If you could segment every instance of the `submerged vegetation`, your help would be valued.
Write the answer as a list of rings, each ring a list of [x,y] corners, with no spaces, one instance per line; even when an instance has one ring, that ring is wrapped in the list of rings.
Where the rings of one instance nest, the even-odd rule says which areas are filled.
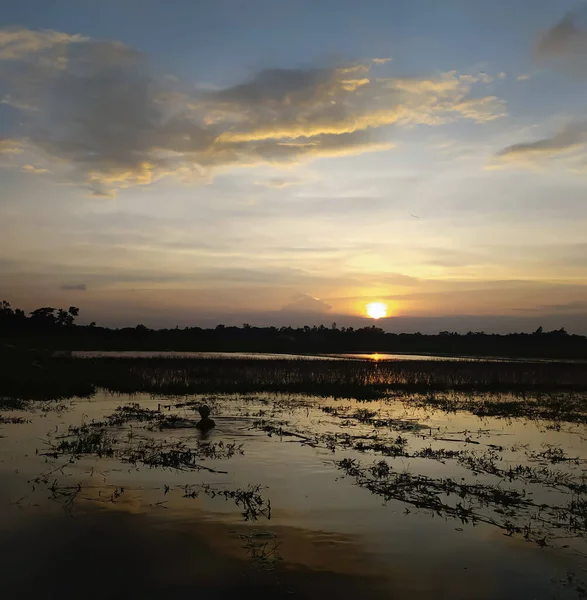
[[[551,504],[535,501],[524,489],[508,488],[501,485],[478,483],[464,483],[453,478],[434,478],[404,470],[396,471],[388,462],[381,460],[364,467],[355,458],[337,461],[337,466],[349,476],[354,478],[358,485],[381,497],[387,502],[394,500],[409,506],[428,511],[439,516],[458,520],[465,524],[483,523],[495,526],[505,531],[508,535],[517,534],[542,546],[548,545],[552,539],[562,539],[585,535],[587,531],[587,505],[584,498],[572,497],[562,504]]]
[[[295,441],[314,448],[325,448],[333,453],[336,466],[359,486],[388,502],[394,501],[403,504],[405,515],[417,510],[446,519],[455,519],[470,525],[483,524],[498,527],[507,535],[518,535],[541,546],[550,545],[568,547],[572,544],[575,551],[585,552],[585,544],[577,543],[587,537],[587,476],[582,468],[587,458],[567,454],[561,447],[544,445],[541,450],[530,449],[526,446],[505,446],[483,441],[484,437],[492,437],[490,432],[460,432],[460,437],[434,430],[421,422],[404,418],[388,418],[385,408],[348,410],[335,406],[320,406],[323,413],[338,420],[339,426],[331,422],[312,431],[305,422],[302,428],[296,425],[297,420],[260,419],[252,425],[270,436],[285,441]],[[424,464],[432,460],[441,464],[437,475],[432,476]],[[453,446],[442,446],[449,441]]]

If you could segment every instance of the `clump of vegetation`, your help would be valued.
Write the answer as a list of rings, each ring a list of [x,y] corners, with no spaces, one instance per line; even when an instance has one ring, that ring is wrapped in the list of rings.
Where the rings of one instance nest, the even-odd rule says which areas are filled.
[[[408,418],[388,418],[382,417],[378,411],[363,409],[357,409],[350,414],[349,407],[345,407],[325,405],[319,407],[322,411],[332,416],[337,417],[344,421],[347,420],[350,422],[355,421],[378,428],[389,428],[397,431],[414,432],[429,428],[416,420],[418,419]]]
[[[204,458],[211,459],[230,458],[237,454],[243,454],[242,446],[234,444],[225,444],[221,441],[216,443],[198,443],[194,446],[188,446],[181,442],[170,443],[166,441],[160,441],[152,439],[146,439],[122,450],[118,455],[119,459],[134,465],[141,464],[153,468],[165,468],[179,470],[205,470],[218,473],[227,473],[223,471],[218,471],[204,465],[198,461]]]
[[[314,437],[309,436],[296,432],[291,429],[283,428],[287,426],[287,422],[275,423],[271,423],[265,420],[258,420],[253,423],[252,428],[258,429],[267,433],[270,437],[274,435],[281,437],[294,437],[304,442],[313,443],[316,441]]]
[[[578,465],[581,461],[579,457],[569,457],[562,448],[558,446],[544,445],[545,449],[539,452],[533,451],[528,453],[530,460],[542,462],[546,462],[554,464],[559,463],[572,462]]]
[[[269,571],[273,571],[282,558],[279,552],[279,543],[275,534],[269,531],[254,531],[249,534],[239,534],[242,541],[242,545],[252,561],[258,566],[260,570]]]
[[[454,413],[460,411],[466,411],[480,417],[521,418],[548,420],[558,422],[567,422],[587,424],[587,394],[574,391],[556,392],[525,393],[517,395],[488,394],[476,395],[454,393],[447,395],[412,395],[404,400],[412,406],[441,410],[448,413]]]
[[[500,468],[497,464],[500,458],[495,451],[491,450],[480,455],[472,453],[462,452],[458,457],[459,464],[477,474],[482,473],[492,475],[509,482],[520,480],[529,483],[533,483],[550,488],[567,490],[579,494],[587,493],[587,480],[576,481],[571,472],[551,470],[546,467],[538,468],[523,464],[510,465],[505,469]]]
[[[386,456],[397,457],[404,457],[408,456],[406,450],[408,443],[407,439],[401,436],[397,436],[397,438],[390,443],[376,441],[368,443],[360,440],[353,445],[353,448],[361,452],[372,451]]]
[[[196,486],[185,486],[184,491],[184,497],[189,498],[197,498],[200,492],[211,498],[221,497],[227,500],[232,500],[236,505],[242,509],[242,515],[245,521],[251,520],[255,521],[262,516],[269,520],[271,519],[271,504],[270,500],[265,500],[260,493],[261,485],[250,485],[245,488],[238,488],[233,490],[211,486],[208,484],[200,484]]]
[[[73,458],[83,455],[95,455],[100,458],[105,457],[109,457],[114,456],[116,440],[107,433],[105,429],[98,429],[85,427],[79,430],[73,439],[62,439],[48,451],[44,455],[56,457],[60,455],[69,455]]]
[[[139,422],[149,422],[161,418],[161,413],[156,410],[146,408],[137,403],[133,403],[120,406],[115,409],[115,412],[107,417],[106,421],[109,426],[120,426],[132,421]]]
[[[570,517],[571,526],[578,530],[587,530],[587,498],[583,497],[575,497],[568,503],[568,510]]]
[[[29,423],[31,419],[26,419],[22,417],[10,417],[2,415],[0,415],[0,424],[22,424]]]

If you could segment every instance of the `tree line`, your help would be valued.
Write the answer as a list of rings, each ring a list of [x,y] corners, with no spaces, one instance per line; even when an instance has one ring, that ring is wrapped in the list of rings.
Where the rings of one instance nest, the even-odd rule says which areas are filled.
[[[388,333],[376,325],[360,328],[338,327],[334,322],[330,326],[280,327],[258,327],[245,324],[241,327],[219,325],[214,328],[189,327],[169,329],[153,329],[141,324],[134,327],[112,328],[98,326],[94,323],[87,325],[76,325],[75,320],[79,315],[79,308],[72,306],[67,309],[50,307],[42,307],[28,313],[20,309],[13,309],[7,301],[0,303],[0,342],[6,347],[71,350],[113,350],[261,352],[290,353],[342,353],[365,352],[394,353],[425,353],[461,356],[493,356],[539,358],[587,359],[587,336],[568,334],[564,328],[545,332],[541,326],[532,333],[491,334],[471,331],[465,334],[443,331],[433,335],[420,333],[404,334]]]

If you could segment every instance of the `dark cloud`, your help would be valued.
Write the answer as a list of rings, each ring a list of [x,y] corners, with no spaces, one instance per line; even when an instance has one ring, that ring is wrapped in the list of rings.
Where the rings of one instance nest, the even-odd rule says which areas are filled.
[[[234,103],[250,106],[257,106],[270,105],[274,103],[282,104],[294,93],[299,101],[312,102],[312,97],[317,87],[327,84],[332,75],[332,71],[328,69],[268,69],[257,74],[248,82],[234,86],[230,88],[209,94],[213,99],[214,104],[226,103],[229,107]]]
[[[507,147],[498,153],[498,156],[504,158],[512,158],[526,156],[551,156],[567,152],[575,148],[582,146],[587,140],[587,122],[578,122],[570,124],[562,130],[550,137],[543,138],[535,141],[515,144]]]
[[[556,304],[548,304],[535,307],[517,309],[522,312],[541,313],[587,313],[587,301],[571,301],[573,302],[568,302]]]
[[[546,57],[566,55],[583,55],[587,53],[587,30],[579,26],[579,11],[577,10],[568,13],[555,25],[542,34],[537,45],[536,50],[538,56]]]
[[[64,284],[60,286],[61,291],[62,290],[71,291],[86,291],[88,286],[84,283],[80,283],[78,284]]]

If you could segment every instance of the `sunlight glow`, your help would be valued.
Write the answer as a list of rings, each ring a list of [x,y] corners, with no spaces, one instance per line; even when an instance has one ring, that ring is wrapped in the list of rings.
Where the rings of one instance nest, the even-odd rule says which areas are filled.
[[[377,302],[373,302],[366,305],[366,312],[369,317],[374,319],[378,319],[383,318],[387,316],[387,311],[388,307],[385,303]]]

